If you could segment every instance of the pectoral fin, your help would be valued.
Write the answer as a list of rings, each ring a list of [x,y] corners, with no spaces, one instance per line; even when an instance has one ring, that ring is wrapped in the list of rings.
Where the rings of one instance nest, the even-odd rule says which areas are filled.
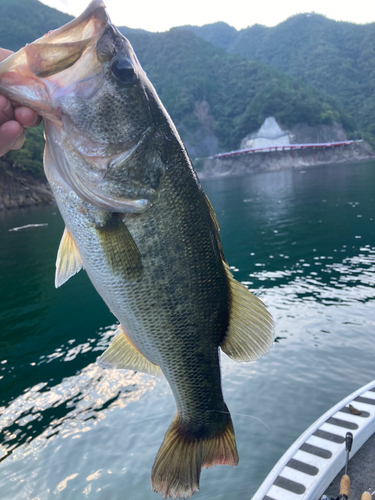
[[[274,338],[274,325],[272,317],[261,300],[256,297],[252,294],[242,285],[233,278],[228,266],[224,264],[229,281],[231,301],[230,308],[229,324],[225,338],[221,344],[221,348],[228,356],[237,361],[253,361],[269,351],[273,344]]]
[[[56,263],[55,286],[57,288],[63,284],[71,277],[83,268],[83,262],[74,240],[67,228],[65,228],[58,251]]]
[[[130,281],[136,281],[141,277],[143,269],[142,259],[138,248],[133,238],[128,229],[117,214],[105,214],[105,220],[97,224],[96,228],[99,240],[103,250],[104,255],[109,266],[115,275],[119,274]]]
[[[105,352],[100,357],[97,361],[100,366],[104,368],[117,368],[135,370],[150,374],[156,376],[162,376],[162,372],[159,366],[150,362],[147,358],[140,353],[130,341],[121,325],[116,329],[117,335]]]

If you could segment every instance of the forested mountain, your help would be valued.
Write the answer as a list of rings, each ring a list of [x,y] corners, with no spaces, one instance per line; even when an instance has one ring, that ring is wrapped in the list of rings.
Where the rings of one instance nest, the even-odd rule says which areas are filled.
[[[241,59],[239,55],[230,54],[198,37],[188,29],[173,29],[165,33],[149,33],[122,27],[123,31],[132,43],[139,59],[193,154],[203,156],[205,147],[221,150],[237,148],[245,135],[258,129],[267,116],[275,116],[279,123],[288,127],[303,122],[310,125],[329,124],[335,121],[343,124],[345,132],[354,135],[357,127],[354,121],[337,100],[303,83],[261,63]],[[35,0],[0,0],[0,45],[15,50],[41,36],[46,32],[67,22],[71,17],[48,7]],[[40,165],[41,131],[30,134],[26,146],[20,151],[10,153],[2,162],[13,162],[29,169]],[[218,23],[210,28],[212,41],[218,44],[232,38],[230,45],[232,52],[237,39],[233,39],[234,30],[223,23]],[[202,149],[198,147],[202,137],[208,138]]]
[[[299,14],[274,27],[270,28],[257,25],[238,31],[224,23],[217,23],[200,27],[183,27],[191,30],[197,35],[232,54],[237,54],[244,58],[264,63],[303,81],[319,90],[337,98],[348,112],[355,118],[360,128],[375,136],[375,23],[361,25],[345,22],[337,22],[317,14]]]
[[[70,21],[72,17],[57,10],[49,7],[36,0],[0,0],[0,47],[6,48],[14,51],[40,37],[49,31],[57,28]]]
[[[152,34],[152,43],[149,35],[133,34],[128,35],[141,63],[175,122],[185,130],[193,132],[199,129],[201,124],[196,108],[199,103],[206,100],[213,123],[213,129],[218,138],[221,148],[229,149],[238,147],[242,138],[259,128],[267,116],[274,116],[282,124],[289,127],[302,122],[312,125],[329,124],[335,121],[341,122],[348,132],[353,131],[356,125],[335,100],[318,92],[314,89],[271,68],[255,62],[247,61],[218,49],[187,31],[177,29],[173,29],[166,33]]]
[[[209,42],[218,47],[228,51],[231,46],[236,40],[239,34],[239,32],[233,27],[224,22],[216,22],[216,23],[204,25],[205,26],[196,26],[186,25],[177,28],[179,29],[192,31],[194,34],[208,42]]]

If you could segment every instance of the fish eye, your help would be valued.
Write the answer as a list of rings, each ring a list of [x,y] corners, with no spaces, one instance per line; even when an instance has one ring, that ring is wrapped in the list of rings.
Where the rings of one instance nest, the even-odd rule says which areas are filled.
[[[125,58],[125,59],[116,60],[112,65],[111,70],[115,77],[123,83],[128,84],[132,83],[134,79],[135,73],[133,65],[130,60]]]

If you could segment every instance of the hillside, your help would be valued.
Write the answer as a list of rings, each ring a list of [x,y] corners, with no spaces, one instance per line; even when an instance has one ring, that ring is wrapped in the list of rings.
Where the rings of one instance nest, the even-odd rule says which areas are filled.
[[[320,93],[314,89],[271,68],[255,62],[245,61],[237,56],[229,55],[185,30],[173,29],[166,33],[153,34],[151,44],[149,35],[129,34],[128,37],[134,47],[140,61],[176,124],[182,131],[182,136],[188,136],[201,128],[203,118],[199,114],[201,102],[207,103],[206,109],[212,122],[212,129],[219,140],[219,149],[230,149],[238,147],[241,140],[248,133],[257,130],[267,116],[274,116],[281,123],[289,127],[302,122],[312,125],[327,124],[336,121],[343,124],[347,131],[353,131],[355,124],[334,99]]]
[[[72,17],[57,10],[49,7],[36,0],[0,0],[0,18],[1,22],[0,31],[0,47],[7,48],[14,51],[40,37],[49,31],[55,29],[64,24],[70,21]]]
[[[197,36],[214,45],[227,51],[231,45],[235,42],[238,36],[239,32],[233,27],[224,22],[216,22],[216,23],[204,25],[205,26],[195,26],[187,25],[178,27],[178,29],[191,31]]]
[[[337,22],[317,14],[299,14],[272,28],[257,25],[238,31],[222,22],[200,27],[183,27],[191,30],[197,35],[232,54],[237,54],[244,58],[264,63],[303,81],[319,90],[337,98],[343,106],[355,119],[361,129],[372,135],[375,142],[375,124],[374,120],[375,108],[375,23],[361,25],[345,22]]]
[[[204,156],[222,150],[238,148],[241,140],[245,135],[258,129],[266,117],[272,115],[284,126],[290,127],[302,122],[312,126],[337,122],[342,124],[347,133],[354,133],[357,125],[336,100],[297,80],[261,63],[247,61],[234,54],[229,54],[198,37],[188,29],[173,29],[165,33],[149,33],[122,27],[121,31],[125,32],[134,47],[139,59],[176,124],[192,156]],[[66,22],[71,18],[34,0],[0,0],[0,15],[3,23],[0,32],[0,45],[14,50]],[[41,132],[30,133],[25,147],[20,151],[11,153],[2,159],[2,166],[15,164],[32,171],[41,171],[41,159],[39,155],[42,148]],[[234,30],[227,29],[225,23],[217,23],[220,29],[226,31],[229,39]]]

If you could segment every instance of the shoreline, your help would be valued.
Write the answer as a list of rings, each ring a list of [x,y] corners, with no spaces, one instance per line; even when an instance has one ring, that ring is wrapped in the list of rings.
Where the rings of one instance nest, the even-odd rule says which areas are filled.
[[[370,160],[375,160],[375,154],[367,143],[353,143],[353,144],[331,148],[312,148],[297,150],[267,151],[260,151],[252,154],[246,153],[228,157],[206,158],[201,160],[196,169],[196,173],[201,180],[239,176],[254,173],[275,171],[293,168],[306,168],[323,165],[350,163],[357,163]],[[12,209],[55,204],[55,200],[51,189],[45,177],[36,177],[16,166],[9,168],[0,168],[0,210]]]
[[[37,178],[28,172],[23,170],[13,165],[11,168],[0,168],[0,210],[3,210],[55,204],[55,200],[50,187],[46,178],[41,176]]]
[[[197,169],[197,174],[200,179],[207,179],[224,177],[239,176],[251,173],[267,172],[295,168],[306,168],[323,165],[350,163],[356,163],[371,160],[375,160],[375,154],[366,142],[348,144],[331,148],[316,148],[312,147],[304,149],[296,149],[272,151],[261,151],[253,153],[247,153],[202,159],[202,167]]]

